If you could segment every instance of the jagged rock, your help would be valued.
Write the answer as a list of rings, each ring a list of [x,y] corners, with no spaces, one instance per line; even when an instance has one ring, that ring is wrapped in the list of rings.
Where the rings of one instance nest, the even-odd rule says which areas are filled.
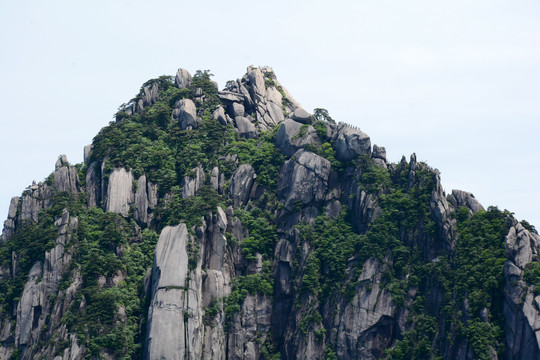
[[[452,194],[448,196],[448,200],[453,207],[457,209],[462,206],[466,207],[472,212],[470,213],[475,213],[484,209],[480,202],[476,199],[472,193],[467,192],[460,190],[452,190]]]
[[[127,217],[130,209],[130,205],[134,202],[133,185],[133,176],[131,170],[129,172],[122,168],[115,168],[109,177],[109,182],[107,190],[107,194],[105,210],[108,211],[120,214],[125,217]]]
[[[189,99],[181,99],[176,102],[175,107],[173,111],[173,116],[178,122],[182,130],[193,128],[193,129],[197,128],[200,124],[200,119],[197,118],[196,111],[196,107],[193,101]]]
[[[248,295],[243,302],[241,312],[235,316],[228,342],[229,353],[230,358],[237,359],[259,359],[260,348],[264,342],[270,328],[271,310],[271,303],[269,298],[265,296],[255,295]]]
[[[516,221],[509,231],[505,239],[506,254],[508,259],[504,266],[505,284],[503,311],[505,322],[505,339],[509,358],[522,360],[540,358],[540,317],[538,301],[532,288],[528,288],[523,280],[523,271],[527,265],[538,252],[540,244],[540,238],[537,234],[531,233]]]
[[[190,86],[191,85],[192,77],[190,73],[186,70],[185,69],[179,68],[176,75],[175,80],[176,86],[180,89],[186,88]]]
[[[293,120],[305,124],[309,124],[313,123],[313,115],[310,114],[302,108],[299,107],[294,110],[291,116]]]
[[[183,360],[186,352],[185,321],[185,293],[186,279],[188,272],[188,260],[187,245],[189,237],[186,227],[183,223],[173,227],[167,226],[162,230],[155,250],[152,280],[151,302],[148,312],[148,321],[145,348],[145,359],[153,360],[164,359]]]
[[[202,166],[192,169],[193,177],[187,176],[184,177],[183,181],[182,194],[182,198],[186,198],[191,196],[195,196],[197,190],[203,185],[205,180],[205,175],[204,170]]]
[[[308,144],[320,145],[321,141],[312,125],[304,125],[296,121],[287,118],[279,127],[276,137],[276,146],[281,150],[283,154],[290,156],[292,155],[301,148]]]
[[[241,164],[238,168],[233,174],[231,178],[230,189],[231,198],[233,199],[233,203],[235,207],[244,206],[249,200],[250,193],[256,178],[256,175],[254,170],[250,164]]]
[[[380,147],[375,144],[373,146],[373,151],[371,156],[375,164],[376,164],[385,168],[387,168],[386,151],[384,147]]]
[[[298,150],[291,159],[285,162],[281,169],[278,184],[278,198],[283,199],[286,208],[290,208],[300,204],[307,204],[313,201],[322,201],[325,197],[327,190],[331,164],[327,159],[308,151]]]
[[[78,181],[77,168],[71,167],[65,155],[63,155],[56,162],[54,177],[54,186],[57,192],[65,192],[78,193]]]
[[[16,333],[15,337],[17,346],[26,345],[29,341],[31,337],[31,331],[38,326],[36,318],[39,319],[42,310],[41,306],[42,302],[42,294],[36,281],[42,276],[42,262],[36,262],[30,270],[27,281],[17,308],[17,314]]]
[[[3,228],[1,240],[4,242],[12,235],[15,230],[15,224],[18,208],[20,198],[17,196],[11,199],[9,208],[8,213],[8,217],[4,224],[4,228]]]
[[[157,100],[159,92],[158,84],[157,83],[153,83],[151,88],[145,87],[143,89],[143,100],[142,98],[143,103],[143,107],[149,106],[154,104]]]
[[[246,118],[242,116],[239,116],[235,118],[235,123],[238,130],[241,135],[248,138],[252,138],[256,137],[257,131],[256,127]]]
[[[339,123],[337,129],[335,142],[336,158],[345,161],[351,160],[361,155],[370,155],[371,149],[371,144],[369,136],[363,132],[345,123]]]
[[[212,118],[215,120],[219,121],[219,122],[221,125],[226,126],[229,122],[230,124],[230,118],[226,115],[224,110],[222,106],[218,106],[214,112],[213,111]]]

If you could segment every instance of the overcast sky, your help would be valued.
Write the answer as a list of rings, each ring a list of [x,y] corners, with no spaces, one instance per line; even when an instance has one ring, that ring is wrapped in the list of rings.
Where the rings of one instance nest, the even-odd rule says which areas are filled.
[[[66,154],[72,163],[82,162],[83,146],[90,143],[100,128],[108,124],[119,105],[131,99],[146,80],[166,74],[173,75],[179,66],[193,72],[210,68],[221,88],[229,80],[241,77],[249,64],[273,66],[278,79],[309,112],[316,107],[327,108],[334,119],[354,124],[370,135],[373,143],[386,147],[389,161],[396,162],[414,152],[418,159],[440,170],[444,190],[460,189],[472,192],[485,207],[494,205],[512,212],[540,228],[540,4],[539,0],[365,1],[211,1],[40,1],[0,0],[0,162],[2,169],[0,180],[0,219],[6,219],[10,198],[19,194],[34,180],[41,181],[50,174],[59,155]]]

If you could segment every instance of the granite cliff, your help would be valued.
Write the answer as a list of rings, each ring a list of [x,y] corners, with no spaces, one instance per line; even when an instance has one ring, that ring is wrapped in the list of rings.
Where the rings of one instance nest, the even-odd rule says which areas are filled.
[[[84,164],[71,165],[64,155],[57,159],[54,173],[11,200],[0,243],[0,359],[298,359],[540,359],[540,237],[533,226],[496,207],[485,208],[469,193],[457,189],[445,194],[438,171],[416,159],[415,153],[396,164],[387,162],[385,148],[371,143],[370,137],[358,128],[334,121],[324,108],[309,113],[286,91],[270,68],[249,67],[246,74],[219,90],[208,72],[179,70],[175,77],[165,76],[145,82],[137,96],[119,108],[115,120],[99,132],[91,145],[84,147]]]

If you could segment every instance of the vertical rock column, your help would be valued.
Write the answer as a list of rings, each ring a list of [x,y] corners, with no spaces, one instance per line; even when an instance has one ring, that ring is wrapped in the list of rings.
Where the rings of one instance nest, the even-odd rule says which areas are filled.
[[[161,359],[176,360],[184,359],[186,352],[185,305],[185,290],[188,271],[188,258],[187,245],[189,238],[186,225],[182,223],[173,227],[165,227],[160,235],[155,251],[152,281],[151,302],[148,313],[148,328],[145,346],[145,359]]]

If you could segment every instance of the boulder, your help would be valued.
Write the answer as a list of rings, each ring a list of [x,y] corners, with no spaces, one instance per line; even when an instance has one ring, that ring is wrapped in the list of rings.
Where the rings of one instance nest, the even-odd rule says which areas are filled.
[[[176,75],[175,80],[176,86],[180,89],[186,88],[190,86],[191,85],[192,77],[190,73],[186,70],[185,69],[179,68]]]
[[[361,155],[370,155],[371,149],[371,143],[368,135],[356,128],[344,123],[339,123],[337,129],[335,142],[336,156],[338,160],[346,161],[351,160]]]
[[[484,209],[480,202],[476,199],[472,193],[460,190],[456,190],[454,189],[448,197],[448,201],[453,207],[457,209],[462,206],[467,207],[471,213],[475,213]]]
[[[236,129],[237,128],[239,133],[243,136],[247,138],[255,138],[257,134],[257,130],[253,123],[250,122],[248,118],[246,118],[242,116],[239,116],[235,118]]]
[[[200,124],[200,119],[197,118],[196,113],[196,107],[193,101],[189,99],[181,99],[176,102],[175,107],[173,111],[173,116],[178,122],[182,130],[194,128],[198,128]]]
[[[290,156],[307,144],[321,145],[321,141],[312,125],[309,125],[300,123],[290,119],[288,119],[281,123],[276,136],[276,145],[284,155]]]
[[[299,107],[294,110],[291,116],[292,119],[298,122],[305,124],[309,124],[313,123],[313,115],[309,114],[307,111],[302,108]]]
[[[228,122],[229,124],[229,119],[225,113],[225,112],[222,106],[221,105],[217,107],[213,113],[212,116],[213,119],[218,121],[221,125],[226,126]]]

